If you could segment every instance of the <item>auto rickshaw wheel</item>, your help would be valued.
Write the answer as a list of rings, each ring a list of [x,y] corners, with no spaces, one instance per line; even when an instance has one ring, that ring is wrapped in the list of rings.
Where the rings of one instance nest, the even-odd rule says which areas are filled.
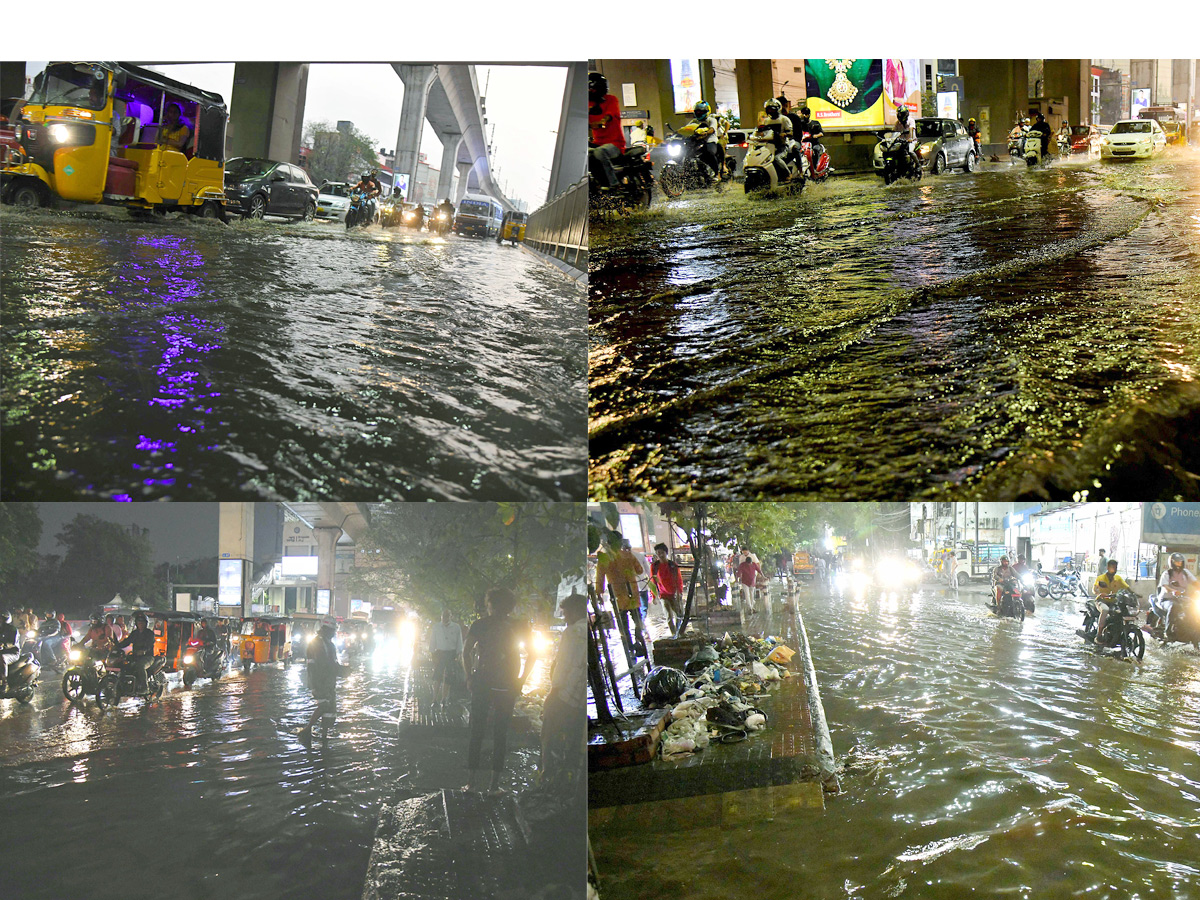
[[[223,218],[221,209],[218,203],[210,200],[203,203],[199,209],[198,214],[201,218],[208,219],[218,219]]]
[[[197,674],[193,668],[189,667],[183,671],[183,682],[185,686],[190,688],[197,678]]]
[[[243,671],[246,675],[250,672],[252,664],[249,660],[243,660],[242,667],[243,667]]]
[[[12,190],[10,196],[12,205],[22,208],[39,208],[46,205],[46,197],[45,192],[40,183],[27,182],[16,185]]]

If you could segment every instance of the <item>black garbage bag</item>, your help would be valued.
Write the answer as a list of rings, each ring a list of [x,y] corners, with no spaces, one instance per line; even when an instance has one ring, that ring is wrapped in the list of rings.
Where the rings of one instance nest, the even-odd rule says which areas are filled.
[[[678,702],[680,697],[689,687],[689,682],[685,674],[678,669],[663,666],[654,668],[649,674],[643,687],[642,698],[643,705],[650,706],[674,705]]]
[[[705,644],[698,648],[691,658],[684,664],[684,671],[689,675],[698,675],[718,661],[718,655],[716,651],[711,645]]]

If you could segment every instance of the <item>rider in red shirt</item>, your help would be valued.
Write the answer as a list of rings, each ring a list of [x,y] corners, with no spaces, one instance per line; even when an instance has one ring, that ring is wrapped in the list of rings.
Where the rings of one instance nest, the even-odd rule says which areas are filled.
[[[617,181],[611,161],[625,152],[626,146],[624,133],[620,123],[620,108],[616,97],[608,93],[608,83],[606,77],[598,72],[590,72],[589,77],[589,162],[594,174],[598,175],[607,187],[614,187]]]

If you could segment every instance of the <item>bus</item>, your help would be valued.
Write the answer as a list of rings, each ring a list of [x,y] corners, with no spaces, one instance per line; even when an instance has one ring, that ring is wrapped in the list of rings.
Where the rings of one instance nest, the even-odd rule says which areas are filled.
[[[455,233],[462,234],[489,237],[497,235],[499,231],[503,212],[501,205],[495,200],[483,195],[467,194],[460,202],[454,224]]]

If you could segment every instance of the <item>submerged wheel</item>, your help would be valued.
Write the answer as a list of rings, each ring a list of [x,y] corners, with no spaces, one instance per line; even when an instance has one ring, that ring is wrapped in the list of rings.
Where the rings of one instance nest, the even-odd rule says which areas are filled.
[[[45,195],[39,184],[23,183],[14,188],[10,196],[13,205],[23,208],[38,208],[45,205]]]
[[[155,676],[150,686],[150,695],[152,699],[157,699],[163,696],[165,689],[165,680],[161,674]]]
[[[244,674],[248,674],[251,668],[252,663],[248,660],[244,660],[242,664]]]
[[[666,167],[660,176],[659,183],[665,195],[671,199],[676,199],[684,193],[685,185],[685,176],[678,165]]]
[[[974,151],[967,151],[964,167],[964,171],[970,173],[974,171],[977,163],[977,158]]]
[[[310,223],[314,221],[316,214],[316,208],[314,203],[310,201],[306,206],[304,211],[303,222]]]
[[[197,678],[197,674],[195,670],[189,667],[184,670],[183,675],[183,682],[185,686],[190,688]]]
[[[199,209],[198,214],[201,218],[208,219],[218,219],[222,218],[222,211],[218,203],[210,200],[205,202]]]
[[[97,691],[96,697],[98,706],[103,710],[118,704],[120,699],[118,687],[118,681],[116,675],[108,675],[101,681]]]
[[[81,699],[84,692],[84,680],[81,672],[71,669],[64,675],[62,683],[62,688],[64,695],[70,702],[74,703]]]
[[[744,180],[744,189],[746,193],[750,193],[754,191],[766,189],[770,187],[770,178],[764,170],[758,167],[754,167],[746,172]]]
[[[1126,655],[1131,655],[1139,661],[1143,659],[1145,648],[1145,638],[1143,633],[1140,628],[1134,627],[1130,627],[1124,632],[1122,643],[1123,649]]]
[[[250,203],[248,217],[254,219],[264,219],[265,211],[266,202],[264,197],[260,194],[252,197]]]
[[[940,175],[944,173],[946,169],[946,158],[943,153],[939,153],[935,159],[931,171],[933,175]]]

